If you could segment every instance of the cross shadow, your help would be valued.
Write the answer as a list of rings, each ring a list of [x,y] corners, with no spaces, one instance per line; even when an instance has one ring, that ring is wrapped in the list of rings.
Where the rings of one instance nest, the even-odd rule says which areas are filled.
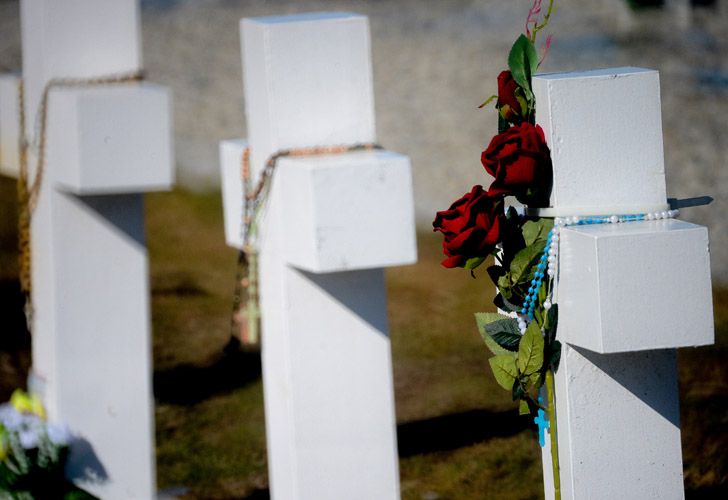
[[[314,273],[296,268],[291,268],[305,277],[331,298],[344,306],[383,335],[387,335],[388,328],[386,314],[381,313],[386,310],[386,293],[371,293],[363,294],[362,291],[376,291],[385,290],[384,269],[374,269],[320,273]]]
[[[261,489],[256,489],[248,495],[242,498],[241,500],[270,500],[270,490],[267,488],[263,488]]]
[[[631,393],[676,427],[680,426],[679,403],[679,397],[677,381],[677,359],[676,350],[667,349],[610,354],[600,354],[583,348],[571,347]]]
[[[101,216],[100,220],[141,247],[145,246],[144,222],[144,210],[143,195],[138,193],[106,195],[78,195],[63,193],[72,201]]]
[[[517,434],[527,429],[535,429],[532,418],[527,417],[517,418],[513,411],[494,412],[481,409],[467,411],[426,419],[398,424],[397,431],[399,457],[404,458],[416,455],[450,451],[482,442],[497,437],[505,437]],[[253,490],[242,500],[270,500],[270,491],[266,488]]]
[[[83,438],[77,437],[72,442],[70,447],[71,449],[66,467],[66,474],[67,478],[73,481],[80,481],[93,484],[98,484],[106,482],[109,478],[108,473],[96,454],[94,449],[90,442]]]
[[[535,428],[532,418],[526,416],[518,418],[514,411],[493,412],[481,409],[440,416],[422,420],[398,424],[397,429],[399,456],[403,458],[415,455],[454,450],[463,447],[468,446],[497,437],[505,437],[514,435],[530,428]]]
[[[236,337],[231,338],[221,354],[206,364],[202,365],[183,364],[167,370],[154,372],[154,390],[155,398],[160,402],[182,405],[194,405],[214,395],[228,392],[244,386],[257,380],[261,377],[261,361],[259,352],[252,352],[244,350]]]

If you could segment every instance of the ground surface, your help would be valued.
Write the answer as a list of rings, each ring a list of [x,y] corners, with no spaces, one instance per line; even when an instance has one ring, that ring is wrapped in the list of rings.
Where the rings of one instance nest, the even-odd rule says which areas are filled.
[[[236,255],[224,245],[219,195],[196,195],[178,191],[147,196],[148,238],[151,262],[158,470],[159,486],[190,498],[264,498],[268,496],[260,366],[258,356],[225,347],[229,340],[229,317]],[[519,418],[504,391],[497,387],[487,369],[487,353],[471,321],[473,310],[486,310],[493,291],[485,279],[472,280],[466,273],[440,268],[439,238],[428,233],[420,235],[420,263],[387,271],[396,397],[402,495],[404,499],[525,499],[542,497],[540,459],[535,432],[526,419]],[[688,498],[728,498],[728,342],[728,290],[717,290],[715,296],[717,345],[707,348],[680,350],[679,359],[685,478]],[[0,401],[22,382],[30,361],[28,338],[22,334],[15,259],[15,219],[14,182],[0,179]]]

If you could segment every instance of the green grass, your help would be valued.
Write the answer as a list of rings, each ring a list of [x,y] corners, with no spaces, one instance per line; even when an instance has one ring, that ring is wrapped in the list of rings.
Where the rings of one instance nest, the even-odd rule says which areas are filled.
[[[234,349],[223,351],[230,338],[229,323],[236,253],[225,246],[219,194],[202,195],[177,191],[146,196],[147,232],[151,271],[156,393],[156,424],[158,480],[160,488],[189,487],[187,498],[265,498],[267,483],[262,389],[257,356]],[[399,438],[402,496],[406,499],[538,498],[542,497],[540,453],[536,436],[527,419],[519,417],[509,396],[497,386],[488,370],[487,353],[471,319],[473,311],[492,310],[493,287],[485,277],[473,279],[463,270],[446,270],[440,266],[440,237],[428,232],[419,235],[419,261],[417,265],[387,270],[387,279]],[[694,498],[725,495],[728,482],[728,364],[728,290],[717,290],[714,295],[717,343],[713,347],[681,350],[679,356],[683,449],[687,495]],[[0,181],[0,280],[16,280],[13,184],[6,180]],[[0,389],[6,390],[21,379],[22,365],[2,361],[23,354],[0,352]]]

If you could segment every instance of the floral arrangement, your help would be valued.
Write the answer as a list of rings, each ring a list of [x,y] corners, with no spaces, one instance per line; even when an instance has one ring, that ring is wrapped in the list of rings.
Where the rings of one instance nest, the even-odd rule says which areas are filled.
[[[30,396],[21,390],[16,390],[8,403],[0,404],[0,498],[24,499],[43,498],[90,498],[67,482],[64,477],[64,468],[71,436],[66,426],[52,423],[47,421],[44,407],[37,395]]]
[[[481,155],[481,162],[486,172],[495,178],[487,190],[478,184],[446,210],[438,212],[433,223],[434,230],[443,233],[444,266],[449,268],[460,267],[473,271],[493,255],[494,263],[487,268],[487,273],[499,289],[493,303],[510,316],[494,313],[476,313],[476,321],[487,346],[494,355],[489,361],[498,385],[511,392],[514,401],[520,401],[520,414],[532,414],[544,409],[539,400],[538,392],[558,365],[561,345],[556,339],[557,307],[549,301],[550,282],[553,276],[554,251],[550,250],[554,236],[552,219],[523,216],[514,207],[505,209],[505,196],[512,196],[529,207],[543,207],[548,205],[552,180],[552,168],[549,149],[546,145],[543,130],[535,122],[535,99],[531,86],[531,79],[541,63],[535,45],[538,32],[547,25],[553,9],[553,0],[549,4],[543,19],[539,20],[542,0],[535,0],[527,17],[525,34],[521,34],[511,48],[508,58],[508,69],[501,72],[497,78],[498,94],[490,97],[480,108],[493,101],[498,112],[498,132]],[[544,47],[544,57],[550,44],[550,36]]]
[[[463,267],[472,273],[492,256],[494,260],[486,272],[498,288],[494,303],[505,314],[481,312],[475,314],[477,326],[492,355],[489,362],[497,383],[511,394],[514,401],[519,401],[520,415],[536,415],[533,421],[539,425],[539,444],[545,446],[544,430],[549,428],[555,499],[561,499],[554,389],[554,374],[560,361],[561,345],[556,338],[558,311],[551,299],[556,271],[559,233],[553,219],[530,217],[512,207],[506,209],[505,198],[511,196],[530,208],[548,206],[553,176],[550,153],[541,127],[535,123],[536,104],[531,82],[550,46],[551,37],[547,37],[541,59],[536,50],[536,36],[548,23],[554,7],[551,0],[542,18],[542,0],[534,0],[525,22],[525,33],[519,36],[508,54],[508,69],[501,72],[497,79],[498,93],[485,101],[480,108],[494,101],[498,116],[498,132],[481,155],[481,162],[486,172],[494,178],[488,190],[477,184],[447,209],[437,213],[432,227],[444,235],[442,265],[448,268]],[[541,393],[545,384],[548,402],[544,405]]]

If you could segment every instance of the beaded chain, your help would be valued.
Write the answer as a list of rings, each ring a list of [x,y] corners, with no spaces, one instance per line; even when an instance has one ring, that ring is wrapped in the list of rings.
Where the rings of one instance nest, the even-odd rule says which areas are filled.
[[[257,247],[258,225],[267,196],[270,190],[271,181],[279,159],[287,157],[301,157],[340,154],[359,151],[372,151],[384,149],[379,145],[374,143],[357,143],[359,144],[296,148],[280,150],[268,158],[257,184],[253,188],[250,165],[250,148],[244,148],[241,160],[241,174],[243,185],[243,203],[244,211],[241,228],[242,246],[238,254],[237,273],[233,298],[233,311],[231,321],[231,337],[238,329],[242,345],[247,346],[256,346],[259,342],[259,336],[261,312],[259,301],[258,280],[258,251]]]
[[[544,310],[548,310],[552,307],[554,278],[557,272],[560,235],[561,228],[578,225],[615,224],[642,221],[649,221],[674,218],[680,214],[678,209],[640,214],[585,217],[574,216],[570,217],[555,217],[554,226],[548,234],[546,245],[537,265],[526,296],[517,318],[519,330],[524,334],[528,325],[534,318],[534,313],[541,288],[545,285],[547,292],[546,298],[543,303]]]
[[[25,311],[27,328],[31,332],[33,312],[31,292],[31,225],[32,217],[40,195],[45,169],[45,161],[47,134],[48,112],[50,91],[55,88],[74,88],[138,82],[144,79],[143,71],[131,71],[89,78],[55,78],[48,81],[43,89],[37,112],[35,116],[33,138],[30,142],[26,135],[25,87],[22,79],[18,81],[18,123],[20,132],[19,139],[19,168],[17,186],[17,192],[19,207],[18,224],[19,278],[22,291],[25,297]],[[32,179],[29,171],[28,158],[29,148],[38,154]]]

